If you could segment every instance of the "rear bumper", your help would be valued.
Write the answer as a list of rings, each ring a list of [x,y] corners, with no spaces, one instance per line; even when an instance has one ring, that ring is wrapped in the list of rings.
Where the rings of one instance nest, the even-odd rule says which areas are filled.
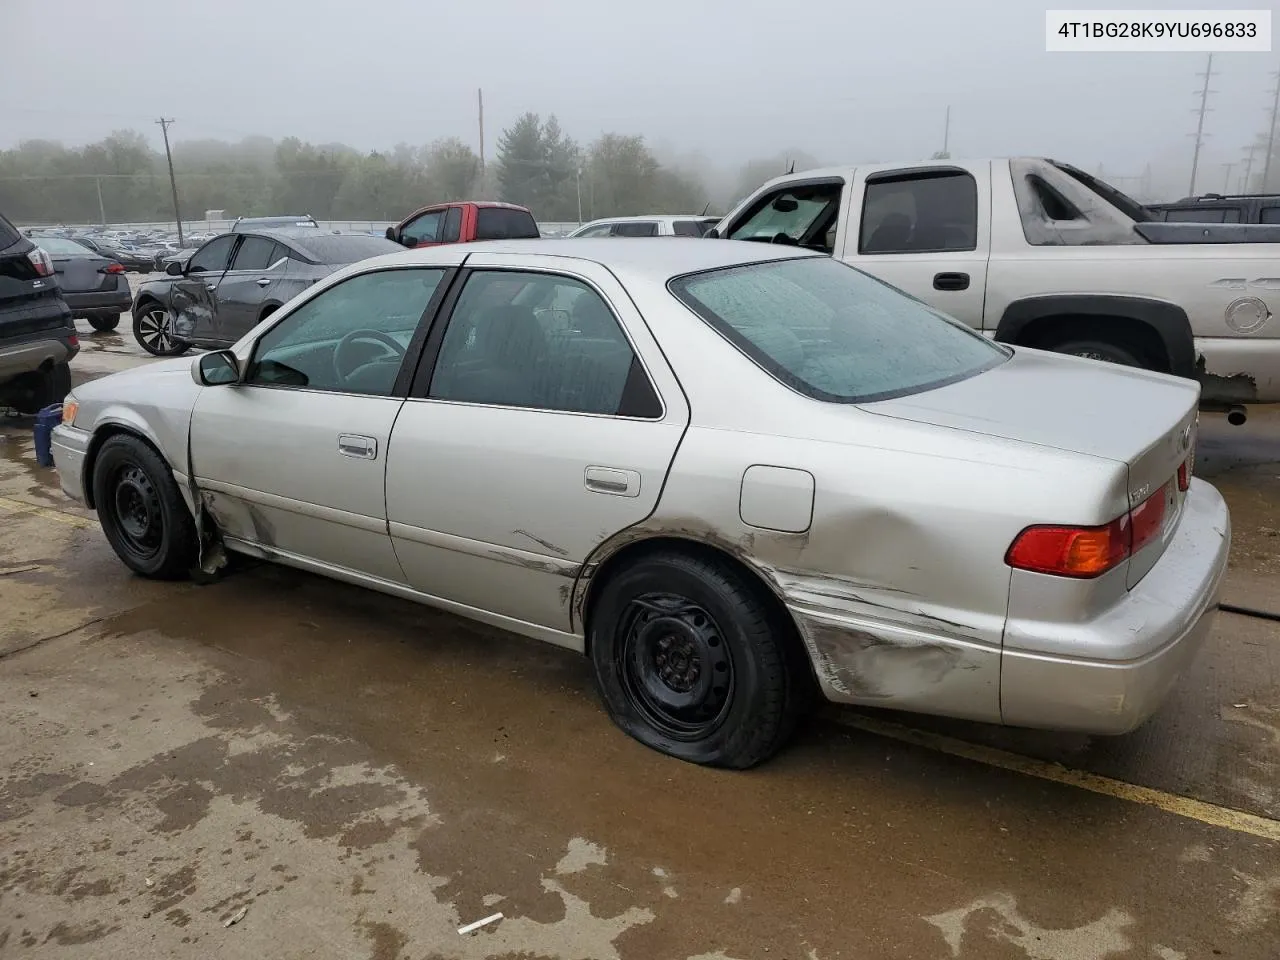
[[[1178,530],[1158,562],[1136,586],[1103,615],[1090,621],[1066,625],[1011,619],[1007,625],[1000,680],[1001,717],[1005,724],[1111,735],[1127,733],[1152,716],[1205,643],[1216,615],[1231,539],[1230,517],[1224,501],[1213,485],[1193,479]],[[1083,650],[1095,651],[1094,656],[1078,658],[1035,651],[1037,630],[1055,634],[1044,646],[1058,645],[1062,628],[1067,626]],[[1110,644],[1118,650],[1116,660],[1096,655]]]
[[[64,291],[62,295],[75,316],[83,316],[89,313],[128,313],[132,305],[132,295],[126,282],[118,289],[107,291],[75,292]]]
[[[29,373],[39,371],[53,365],[67,362],[79,352],[78,343],[71,341],[69,331],[67,336],[56,336],[62,331],[53,331],[51,335],[34,338],[15,344],[7,344],[0,339],[0,384]]]
[[[86,503],[86,497],[84,481],[84,465],[92,435],[87,431],[66,425],[56,425],[52,431],[51,445],[54,462],[62,489],[67,496],[82,504]]]

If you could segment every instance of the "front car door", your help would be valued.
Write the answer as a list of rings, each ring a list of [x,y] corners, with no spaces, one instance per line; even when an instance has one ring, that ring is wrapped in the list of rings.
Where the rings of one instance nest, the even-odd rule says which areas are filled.
[[[403,584],[403,576],[388,535],[384,491],[388,441],[409,380],[399,381],[406,356],[417,353],[412,337],[436,305],[432,298],[443,289],[448,267],[388,268],[357,274],[325,288],[279,317],[254,343],[236,347],[244,370],[240,382],[202,390],[193,411],[190,440],[194,478],[225,539],[233,546],[349,579]]]
[[[175,333],[178,338],[190,342],[217,342],[215,292],[223,274],[226,270],[240,236],[228,233],[214,238],[197,250],[188,261],[182,276],[173,283],[170,293],[170,309],[173,319]]]
[[[983,162],[972,165],[946,163],[935,167],[899,169],[876,168],[856,171],[849,207],[843,255],[844,260],[977,329],[983,329],[983,313],[990,246],[990,163]]]
[[[228,269],[219,282],[215,292],[216,308],[214,334],[220,342],[233,343],[250,331],[261,319],[264,304],[275,295],[284,275],[289,252],[287,248],[270,237],[245,234]]]
[[[580,646],[569,602],[576,573],[599,544],[652,513],[689,415],[684,395],[620,281],[602,266],[577,262],[570,270],[546,254],[471,254],[431,333],[417,377],[393,431],[387,477],[387,508],[391,537],[410,585],[447,606],[567,646]],[[567,325],[556,320],[560,311],[536,311],[534,304],[571,303]]]

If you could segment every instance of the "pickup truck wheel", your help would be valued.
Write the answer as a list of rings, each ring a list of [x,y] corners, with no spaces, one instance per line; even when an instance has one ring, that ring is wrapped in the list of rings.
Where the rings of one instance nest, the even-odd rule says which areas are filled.
[[[136,340],[143,349],[154,356],[167,357],[174,357],[182,355],[190,349],[190,345],[177,339],[174,335],[172,317],[166,309],[157,303],[151,302],[141,305],[134,315],[133,332]]]
[[[1145,366],[1136,354],[1125,348],[1104,341],[1086,340],[1077,340],[1054,345],[1050,349],[1054,352],[1135,367]]]
[[[651,748],[677,758],[704,765],[743,769],[764,761],[782,746],[803,709],[802,681],[788,659],[786,627],[752,585],[727,565],[682,553],[663,553],[645,557],[610,578],[594,606],[590,631],[591,656],[602,697],[613,720],[625,732]]]
[[[108,332],[113,331],[118,327],[120,319],[120,314],[97,314],[88,317],[88,321],[94,330],[100,332]]]
[[[137,437],[129,434],[119,434],[106,440],[96,457],[92,479],[95,505],[103,531],[118,557],[134,572],[152,579],[179,579],[188,575],[198,555],[195,525],[168,466],[153,448]]]

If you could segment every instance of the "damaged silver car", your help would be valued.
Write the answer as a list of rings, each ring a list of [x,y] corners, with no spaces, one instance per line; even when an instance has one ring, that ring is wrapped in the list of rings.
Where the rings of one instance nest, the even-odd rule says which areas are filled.
[[[695,762],[743,769],[776,752],[817,693],[830,700],[1007,724],[1112,734],[1128,732],[1152,714],[1205,640],[1216,609],[1230,538],[1229,512],[1214,487],[1192,477],[1199,386],[1185,379],[992,342],[872,277],[831,258],[781,246],[674,238],[662,244],[590,240],[488,243],[401,252],[343,268],[284,305],[228,350],[156,363],[76,387],[53,442],[64,491],[97,510],[104,533],[123,562],[140,575],[169,579],[218,569],[228,551],[272,560],[438,607],[590,656],[607,710],[623,730],[654,749]]]

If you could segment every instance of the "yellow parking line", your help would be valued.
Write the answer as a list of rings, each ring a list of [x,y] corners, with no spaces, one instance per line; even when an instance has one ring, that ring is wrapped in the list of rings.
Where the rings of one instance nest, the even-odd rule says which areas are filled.
[[[30,513],[59,522],[82,528],[91,528],[97,526],[94,521],[87,518],[31,503],[6,497],[0,497],[0,509],[16,512]]]
[[[971,743],[948,736],[858,714],[847,714],[838,719],[841,724],[906,743],[1002,769],[1067,785],[1130,802],[1152,806],[1170,813],[1207,824],[1280,843],[1280,821],[1151,788],[1141,786],[995,748]]]

